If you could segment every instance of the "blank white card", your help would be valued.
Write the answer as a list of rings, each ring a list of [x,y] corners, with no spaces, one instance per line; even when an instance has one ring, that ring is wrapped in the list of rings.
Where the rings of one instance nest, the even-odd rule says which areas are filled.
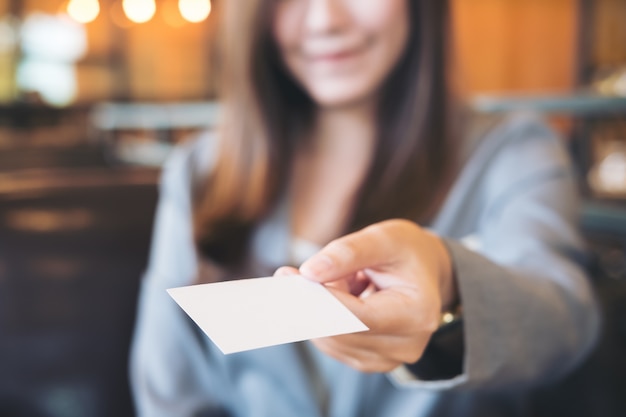
[[[286,276],[257,278],[197,285],[168,289],[168,293],[216,345],[225,354],[316,338],[365,331],[369,329],[323,285],[312,282],[301,276]]]

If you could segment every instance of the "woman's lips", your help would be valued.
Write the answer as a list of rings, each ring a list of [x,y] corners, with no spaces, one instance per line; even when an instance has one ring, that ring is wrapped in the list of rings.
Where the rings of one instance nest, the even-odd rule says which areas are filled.
[[[356,47],[346,48],[341,50],[326,52],[311,53],[307,54],[308,58],[311,62],[328,63],[337,63],[349,60],[358,57],[363,54],[367,47],[366,45],[361,45]]]
[[[335,76],[339,75],[343,76],[352,73],[358,69],[358,67],[365,64],[364,60],[371,44],[367,42],[349,44],[338,47],[329,47],[325,48],[321,47],[305,47],[301,49],[300,55],[301,63],[313,73],[325,76]]]
[[[357,55],[360,51],[357,49],[352,49],[354,50],[349,50],[337,52],[317,54],[313,55],[309,55],[309,60],[315,62],[332,62],[339,61],[353,57]]]

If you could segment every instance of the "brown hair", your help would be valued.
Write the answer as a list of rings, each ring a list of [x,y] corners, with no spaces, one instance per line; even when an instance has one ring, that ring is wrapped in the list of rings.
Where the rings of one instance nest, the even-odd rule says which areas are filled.
[[[248,0],[244,2],[226,1],[223,40],[221,95],[223,118],[219,133],[221,147],[217,164],[204,181],[197,194],[195,214],[195,236],[200,253],[225,266],[232,265],[242,259],[251,230],[275,205],[286,188],[295,148],[311,125],[314,104],[283,67],[271,36],[272,7],[262,0]],[[408,0],[409,4],[411,31],[406,51],[383,86],[378,113],[377,140],[374,159],[360,188],[352,217],[346,232],[353,231],[375,222],[391,218],[405,218],[424,223],[431,218],[447,192],[455,166],[456,155],[450,121],[451,108],[447,74],[448,44],[448,2],[444,0]]]

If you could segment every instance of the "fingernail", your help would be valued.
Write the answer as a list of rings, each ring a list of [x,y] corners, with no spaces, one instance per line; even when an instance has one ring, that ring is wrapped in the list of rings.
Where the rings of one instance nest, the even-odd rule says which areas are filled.
[[[331,258],[325,255],[319,255],[312,258],[306,261],[300,268],[300,272],[305,276],[315,277],[320,275],[331,269],[333,262]]]

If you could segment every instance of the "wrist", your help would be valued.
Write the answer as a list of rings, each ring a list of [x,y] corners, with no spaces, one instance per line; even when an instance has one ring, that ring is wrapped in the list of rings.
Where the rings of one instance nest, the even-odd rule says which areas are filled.
[[[438,249],[440,253],[439,260],[439,275],[438,273],[442,316],[448,314],[456,314],[459,304],[458,288],[455,275],[451,256],[449,251],[443,240],[435,235],[438,245]]]

